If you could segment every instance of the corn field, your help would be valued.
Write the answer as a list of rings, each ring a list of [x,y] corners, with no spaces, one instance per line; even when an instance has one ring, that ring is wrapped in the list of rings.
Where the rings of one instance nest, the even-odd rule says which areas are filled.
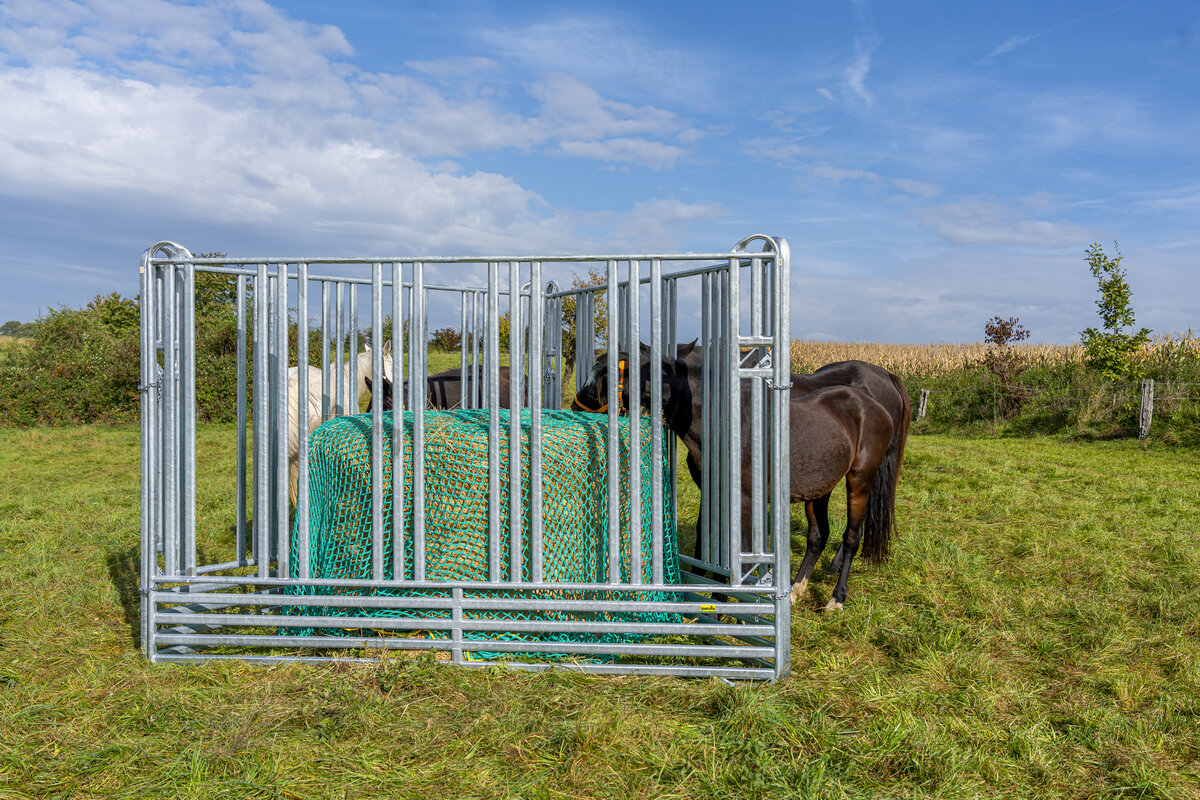
[[[861,360],[873,363],[905,378],[941,377],[982,366],[990,345],[982,343],[898,344],[796,340],[791,345],[792,369],[797,372],[807,373],[831,362],[847,360]],[[1142,366],[1148,371],[1182,361],[1200,361],[1200,335],[1189,329],[1186,333],[1160,336],[1149,342],[1141,351]],[[1015,344],[1010,346],[1024,366],[1052,368],[1083,363],[1084,353],[1082,345]]]

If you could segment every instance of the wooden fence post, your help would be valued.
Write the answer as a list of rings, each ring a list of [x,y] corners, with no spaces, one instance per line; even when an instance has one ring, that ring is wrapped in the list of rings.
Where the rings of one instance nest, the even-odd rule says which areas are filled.
[[[921,420],[925,417],[927,410],[929,391],[928,389],[921,389],[920,392],[919,405],[917,415],[917,420]]]
[[[1143,440],[1148,437],[1153,415],[1154,393],[1154,380],[1144,378],[1141,382],[1141,394],[1139,412],[1139,439]]]

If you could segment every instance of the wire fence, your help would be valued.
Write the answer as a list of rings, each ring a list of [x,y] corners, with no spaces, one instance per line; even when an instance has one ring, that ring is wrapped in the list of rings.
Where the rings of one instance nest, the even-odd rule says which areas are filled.
[[[915,406],[916,419],[920,420],[949,408],[949,416],[999,423],[1020,413],[1071,415],[1082,420],[1108,418],[1129,414],[1131,423],[1136,421],[1140,439],[1149,436],[1156,412],[1160,417],[1173,415],[1189,405],[1194,408],[1200,405],[1200,383],[1147,380],[1133,383],[1111,384],[1100,389],[1067,384],[1059,386],[1032,386],[1006,385],[997,382],[958,389],[921,388]]]

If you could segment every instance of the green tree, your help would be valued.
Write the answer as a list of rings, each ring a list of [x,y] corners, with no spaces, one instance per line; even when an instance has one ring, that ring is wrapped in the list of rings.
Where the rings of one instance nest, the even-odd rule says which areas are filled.
[[[1131,291],[1121,265],[1123,257],[1114,241],[1114,257],[1106,256],[1100,243],[1093,243],[1086,251],[1087,261],[1092,274],[1097,279],[1100,299],[1096,301],[1104,330],[1089,327],[1081,333],[1081,337],[1087,365],[1111,381],[1134,380],[1140,377],[1140,366],[1136,356],[1140,348],[1148,341],[1150,330],[1145,327],[1132,332],[1135,321],[1131,300]]]

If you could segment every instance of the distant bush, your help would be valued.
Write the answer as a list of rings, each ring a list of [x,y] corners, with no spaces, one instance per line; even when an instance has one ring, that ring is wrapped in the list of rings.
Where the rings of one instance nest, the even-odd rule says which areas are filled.
[[[436,330],[432,335],[429,343],[431,349],[447,352],[456,352],[461,348],[463,341],[462,333],[450,327],[447,327]]]
[[[137,418],[140,363],[136,301],[114,295],[96,298],[83,310],[52,310],[39,321],[31,344],[17,352],[0,369],[0,423],[8,425],[58,424],[104,421],[129,421]]]
[[[85,308],[52,310],[33,326],[33,336],[27,346],[11,349],[0,367],[0,426],[59,425],[104,422],[134,422],[140,417],[140,320],[138,300],[114,294],[97,296]],[[236,365],[237,335],[233,296],[226,285],[227,275],[198,275],[197,282],[196,339],[196,383],[197,417],[202,421],[230,421],[236,418]]]
[[[0,325],[0,336],[9,336],[17,338],[28,338],[33,336],[36,330],[37,324],[32,322],[28,323],[23,323],[16,320],[11,320]]]

